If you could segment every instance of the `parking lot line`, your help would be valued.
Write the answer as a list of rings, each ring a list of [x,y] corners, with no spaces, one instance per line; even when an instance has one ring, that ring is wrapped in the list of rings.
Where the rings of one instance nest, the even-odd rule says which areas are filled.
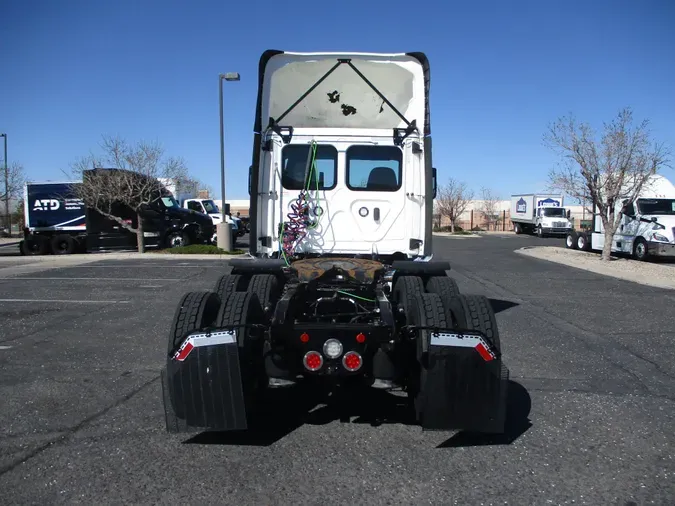
[[[0,299],[0,302],[15,303],[19,302],[46,303],[65,303],[88,304],[125,304],[131,302],[127,300],[120,301],[114,300],[73,300],[51,299]]]

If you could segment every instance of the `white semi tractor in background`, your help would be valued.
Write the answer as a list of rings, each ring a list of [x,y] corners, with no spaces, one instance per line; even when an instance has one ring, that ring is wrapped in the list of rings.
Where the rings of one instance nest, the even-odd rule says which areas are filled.
[[[570,219],[570,212],[564,206],[563,196],[550,194],[519,194],[511,196],[510,217],[516,234],[529,233],[535,233],[540,237],[547,235],[566,235],[573,229]]]
[[[652,257],[675,256],[675,186],[666,178],[660,175],[652,175],[635,199],[617,202],[615,209],[615,217],[621,212],[621,221],[612,241],[611,252],[627,254],[638,260],[644,261]],[[570,231],[566,238],[566,246],[570,249],[601,252],[604,246],[605,230],[602,221],[598,215],[598,209],[595,205],[591,231]]]

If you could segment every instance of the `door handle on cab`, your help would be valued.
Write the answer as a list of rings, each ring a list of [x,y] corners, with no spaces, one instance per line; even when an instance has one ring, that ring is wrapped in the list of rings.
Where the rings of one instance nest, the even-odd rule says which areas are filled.
[[[374,221],[379,221],[380,219],[380,209],[377,207],[375,207],[373,211],[373,215]]]

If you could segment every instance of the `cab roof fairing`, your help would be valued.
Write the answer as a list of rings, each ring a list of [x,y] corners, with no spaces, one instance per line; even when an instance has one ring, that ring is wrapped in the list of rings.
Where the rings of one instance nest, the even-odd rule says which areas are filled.
[[[386,130],[390,132],[395,128],[404,129],[409,126],[406,122],[415,122],[421,136],[430,136],[429,91],[429,63],[424,53],[356,53],[337,52],[317,53],[296,53],[268,50],[261,56],[259,64],[259,80],[254,131],[262,134],[270,125],[270,120],[279,121],[279,126],[307,129],[333,129]],[[392,109],[364,79],[364,76],[398,112]],[[314,86],[317,86],[296,105],[291,107]],[[338,65],[343,60],[350,60],[354,68],[349,63]]]

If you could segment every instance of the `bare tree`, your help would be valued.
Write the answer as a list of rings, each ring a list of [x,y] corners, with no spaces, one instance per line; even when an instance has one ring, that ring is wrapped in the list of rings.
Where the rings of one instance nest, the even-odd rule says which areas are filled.
[[[596,132],[586,123],[577,123],[574,117],[563,117],[551,125],[544,139],[551,148],[559,153],[565,162],[561,168],[551,170],[549,176],[551,186],[580,201],[592,201],[597,207],[592,212],[602,220],[605,236],[602,257],[602,261],[609,261],[611,256],[611,244],[622,217],[622,206],[624,201],[632,202],[657,171],[668,165],[669,153],[663,144],[651,141],[646,119],[634,127],[632,109],[625,108],[610,122],[604,124],[604,130],[600,139],[596,139]]]
[[[23,165],[17,162],[13,162],[7,166],[6,180],[3,173],[0,183],[0,202],[2,202],[2,212],[5,216],[6,225],[11,235],[11,229],[12,215],[9,202],[21,198],[23,194],[23,188],[26,180]],[[4,169],[4,159],[1,163]]]
[[[103,153],[101,157],[91,154],[76,161],[73,165],[73,170],[82,178],[82,184],[73,188],[77,197],[83,200],[84,204],[128,230],[137,234],[138,249],[142,254],[145,250],[142,211],[159,197],[168,193],[160,179],[168,179],[178,182],[176,186],[186,184],[189,180],[185,163],[181,158],[164,157],[164,150],[159,144],[142,142],[132,146],[120,138],[104,136],[102,144]],[[136,215],[137,220],[136,228],[131,221],[122,217],[124,207],[132,210]]]
[[[481,193],[482,201],[480,207],[480,211],[483,215],[487,223],[488,231],[491,225],[495,229],[499,219],[499,209],[498,209],[500,200],[499,196],[495,195],[491,189],[486,188],[482,188]]]
[[[450,220],[451,228],[451,232],[454,233],[457,220],[464,213],[473,197],[473,191],[467,188],[466,183],[457,181],[453,178],[449,178],[448,182],[444,185],[438,188],[436,200],[439,214],[446,217]]]

